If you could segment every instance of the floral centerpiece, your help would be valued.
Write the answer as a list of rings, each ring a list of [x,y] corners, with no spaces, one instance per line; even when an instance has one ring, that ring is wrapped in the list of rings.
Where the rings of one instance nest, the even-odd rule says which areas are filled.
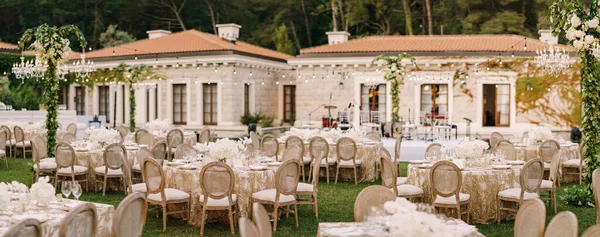
[[[27,193],[29,192],[29,188],[24,184],[16,181],[12,181],[11,183],[6,184],[7,186],[7,190],[14,193]]]
[[[0,183],[0,211],[2,210],[9,204],[10,200],[10,195],[7,184],[3,183]]]
[[[406,236],[417,237],[433,236],[444,237],[463,236],[455,228],[451,228],[442,220],[435,215],[420,211],[417,210],[416,204],[410,202],[404,198],[398,198],[394,201],[386,202],[383,207],[388,213],[392,214],[390,229],[390,236],[395,237],[402,237]]]
[[[472,159],[477,158],[481,158],[483,155],[484,151],[488,149],[489,147],[488,143],[480,140],[476,140],[470,141],[466,141],[457,145],[455,149],[455,155],[459,158]]]
[[[542,127],[531,127],[523,131],[523,135],[520,137],[524,137],[524,134],[527,133],[527,137],[532,141],[533,141],[537,143],[545,141],[553,138],[552,132],[548,128]]]
[[[88,139],[91,143],[92,142],[99,144],[102,148],[109,144],[115,143],[120,141],[120,134],[117,130],[109,129],[105,127],[95,128],[91,127],[93,128],[90,128],[86,129],[86,133],[89,135]]]
[[[224,138],[216,141],[216,142],[208,144],[208,151],[212,160],[223,162],[232,163],[232,160],[239,158],[241,153],[245,148],[244,144],[240,141],[235,141],[228,138]]]
[[[37,182],[32,185],[30,191],[30,196],[31,200],[35,200],[36,201],[42,206],[46,206],[50,201],[54,200],[55,194],[55,189],[53,185],[49,183],[50,178],[47,176],[43,177],[40,177]]]
[[[167,132],[171,127],[171,125],[165,120],[156,119],[145,124],[144,128],[151,132],[156,132],[160,134],[163,134]]]

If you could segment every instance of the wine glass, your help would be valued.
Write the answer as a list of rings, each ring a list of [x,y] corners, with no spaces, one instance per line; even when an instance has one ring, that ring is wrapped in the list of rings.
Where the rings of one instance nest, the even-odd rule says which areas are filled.
[[[71,194],[71,181],[63,181],[61,187],[61,191],[65,198],[69,198],[69,197]]]
[[[77,181],[73,181],[72,185],[71,186],[71,191],[74,196],[77,199],[75,200],[79,200],[79,198],[82,194],[82,190],[81,186]]]

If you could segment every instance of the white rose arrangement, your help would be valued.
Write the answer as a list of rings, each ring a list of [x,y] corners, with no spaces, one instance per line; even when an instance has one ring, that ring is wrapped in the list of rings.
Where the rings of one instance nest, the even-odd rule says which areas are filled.
[[[461,143],[457,145],[455,151],[455,155],[459,158],[479,158],[483,156],[484,151],[488,149],[489,147],[488,143],[480,140],[475,140],[471,141],[466,141]]]
[[[576,50],[580,51],[591,48],[596,47],[598,40],[593,35],[600,32],[600,20],[596,17],[586,21],[583,21],[579,16],[575,15],[571,15],[567,20],[564,25],[564,29],[566,33],[566,37]]]
[[[216,142],[208,144],[208,151],[210,155],[211,159],[218,161],[230,163],[233,159],[238,159],[241,153],[245,148],[244,144],[240,141],[235,141],[228,138],[224,138],[216,141]]]
[[[29,192],[29,188],[24,184],[16,181],[12,181],[11,183],[6,184],[7,186],[7,190],[14,193],[27,193]]]
[[[554,138],[553,137],[552,132],[548,128],[542,127],[531,127],[527,129],[522,133],[527,133],[528,138],[536,142],[540,142]]]
[[[88,139],[90,142],[94,142],[98,144],[103,147],[109,144],[120,142],[120,134],[117,130],[109,129],[105,127],[95,128],[91,127],[93,128],[90,128],[86,129],[86,133],[89,135]]]
[[[448,226],[445,222],[434,215],[425,212],[417,211],[417,206],[404,198],[398,198],[394,201],[386,202],[383,207],[388,213],[392,214],[390,230],[390,236],[395,237],[426,237],[430,236],[443,237],[448,237],[463,236],[457,230]]]
[[[151,132],[156,132],[160,134],[164,134],[165,133],[169,130],[171,129],[171,125],[169,124],[167,120],[164,120],[156,119],[145,124],[144,128]]]
[[[49,183],[49,178],[50,177],[46,176],[44,177],[40,177],[37,182],[32,185],[30,191],[30,196],[31,200],[35,200],[39,203],[44,204],[46,204],[53,200],[54,200],[55,194],[55,189],[53,185]]]

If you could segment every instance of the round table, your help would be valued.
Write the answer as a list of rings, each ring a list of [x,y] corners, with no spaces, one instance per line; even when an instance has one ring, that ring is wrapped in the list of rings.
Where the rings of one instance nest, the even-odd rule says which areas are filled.
[[[513,166],[508,169],[492,169],[491,167],[481,168],[465,168],[462,172],[462,193],[470,194],[470,213],[472,223],[487,223],[495,218],[496,214],[497,200],[497,195],[499,191],[511,188],[519,187],[519,178],[521,166]],[[418,186],[424,190],[424,202],[430,203],[432,199],[430,188],[430,168],[420,168],[418,164],[409,164],[408,169],[408,178],[407,183]]]

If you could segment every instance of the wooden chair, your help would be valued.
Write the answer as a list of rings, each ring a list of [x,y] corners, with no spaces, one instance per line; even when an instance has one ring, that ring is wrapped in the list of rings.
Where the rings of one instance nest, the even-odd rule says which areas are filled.
[[[254,131],[251,131],[250,134],[250,138],[252,143],[252,147],[253,146],[255,150],[260,150],[260,142],[259,138]]]
[[[290,145],[289,147],[285,149],[282,153],[282,161],[287,161],[285,160],[293,159],[298,160],[301,164],[303,163],[302,160],[301,150],[298,146],[294,145]]]
[[[70,144],[76,141],[77,140],[76,136],[70,133],[66,133],[61,137],[60,141],[66,143]]]
[[[398,185],[405,184],[407,181],[407,177],[403,177],[399,174],[400,170],[399,166],[399,162],[395,162],[395,158],[392,158],[389,152],[385,147],[381,147],[379,150],[379,156],[382,157],[388,158],[394,165],[394,166],[398,166],[398,168],[396,174],[398,174],[398,177],[396,177],[396,184]],[[376,163],[378,167],[377,169],[380,171],[380,160],[378,159],[377,158]]]
[[[596,223],[596,224],[600,224],[600,169],[597,169],[593,171],[592,176],[592,186],[593,194],[595,202],[596,218],[597,216]]]
[[[125,125],[121,125],[118,127],[118,131],[121,139],[121,142],[123,142],[127,136],[128,134],[129,136],[129,127]]]
[[[56,157],[57,171],[55,174],[55,186],[56,188],[64,176],[65,179],[71,178],[71,181],[75,181],[79,183],[85,183],[86,192],[89,190],[87,178],[88,168],[84,166],[75,165],[77,159],[76,154],[72,146],[68,144],[64,143],[59,143],[56,147],[54,153]],[[81,177],[77,180],[76,177]]]
[[[377,131],[370,131],[366,133],[366,137],[370,140],[378,142],[381,142],[381,133]]]
[[[132,182],[132,170],[130,166],[129,168],[129,162],[125,162],[124,165],[124,173],[127,189],[126,191],[128,195],[139,192],[145,193],[147,192],[145,183],[143,183],[144,177],[143,178],[143,173],[141,174],[142,180],[142,182],[134,184]],[[147,158],[151,158],[153,157],[149,157]],[[143,158],[142,161],[143,163]]]
[[[4,161],[6,168],[8,168],[7,156],[6,149],[7,151],[6,146],[8,139],[8,135],[4,130],[0,130],[0,159],[1,157]]]
[[[480,134],[478,133],[475,134],[475,139],[477,140],[484,141],[484,140]]]
[[[211,162],[203,167],[200,173],[200,186],[202,190],[202,194],[199,198],[200,204],[202,209],[201,214],[201,220],[200,235],[203,236],[205,223],[207,215],[207,211],[220,211],[227,210],[228,214],[231,234],[233,237],[235,234],[235,215],[237,215],[235,208],[237,200],[236,194],[234,194],[235,178],[233,170],[229,166],[222,162]]]
[[[167,137],[167,145],[168,149],[167,154],[167,158],[170,162],[171,161],[173,156],[176,151],[178,145],[183,144],[183,142],[184,136],[182,131],[178,129],[173,129],[168,132]]]
[[[400,172],[401,170],[400,164],[401,150],[401,144],[403,139],[403,135],[399,135],[395,142],[394,148],[394,152],[395,150],[393,162],[397,165],[398,175],[401,176]]]
[[[430,152],[441,152],[442,145],[438,143],[433,143],[429,145],[426,149],[425,154],[429,153]]]
[[[265,135],[264,135],[261,141],[261,149],[265,154],[265,155],[269,157],[273,157],[277,160],[278,160],[279,146],[278,142],[276,138],[276,137],[271,134],[267,134]]]
[[[303,164],[301,167],[301,171],[303,183],[306,179],[305,178],[305,166],[311,164],[311,160],[310,156],[305,157],[304,155],[305,153],[305,149],[304,142],[300,137],[296,136],[289,136],[285,141],[284,146],[286,150],[289,146],[296,145],[300,150],[300,160],[301,164]]]
[[[70,123],[69,125],[68,123],[66,130],[67,132],[72,134],[76,136],[77,134],[77,125],[74,123]]]
[[[14,153],[16,156],[16,150],[21,149],[22,149],[23,153],[23,158],[27,158],[27,152],[32,153],[30,141],[25,139],[25,136],[22,128],[18,126],[14,126],[14,135],[16,143],[15,144],[15,153]]]
[[[114,217],[113,215],[112,231],[114,237],[138,237],[142,236],[143,228],[145,224],[144,221],[144,215],[147,211],[148,207],[148,204],[146,200],[146,194],[138,192],[129,195],[124,199],[121,202],[117,208]]]
[[[371,207],[381,207],[385,203],[389,201],[393,201],[396,199],[396,195],[392,191],[386,187],[381,186],[377,185],[372,185],[362,190],[358,195],[355,201],[354,206],[354,218],[355,222],[361,222],[365,216],[368,216]]]
[[[144,129],[138,129],[134,134],[134,141],[139,145],[147,145],[148,147],[152,147],[154,144],[154,135],[148,131]]]
[[[124,172],[125,162],[127,162],[127,151],[124,146],[120,143],[113,143],[106,147],[104,151],[103,156],[104,165],[95,168],[94,171],[95,176],[96,192],[98,187],[97,184],[102,184],[102,195],[104,196],[106,191],[106,187],[109,179],[120,179],[123,185],[124,191],[127,195],[127,189]]]
[[[197,156],[198,153],[196,149],[192,146],[188,144],[179,144],[181,145],[177,146],[173,159],[177,160],[182,159],[183,159],[186,157],[193,156],[193,157]]]
[[[564,211],[554,216],[548,225],[545,232],[544,237],[578,237],[578,225],[577,218],[572,212],[568,211]]]
[[[44,141],[42,137],[36,136],[31,140],[33,153],[32,154],[32,158],[34,163],[33,166],[32,180],[37,181],[40,175],[46,175],[50,177],[55,177],[55,173],[57,172],[57,164],[55,159],[41,159],[46,153],[47,148]]]
[[[348,168],[352,168],[354,172],[354,176],[355,184],[359,183],[358,182],[357,167],[360,167],[362,163],[362,160],[356,160],[357,150],[356,142],[352,138],[348,137],[344,137],[339,139],[338,140],[336,145],[337,157],[337,161],[335,183],[337,183],[339,175],[340,169]]]
[[[41,223],[36,219],[32,218],[28,218],[21,221],[15,225],[10,228],[3,236],[6,237],[43,237],[42,233],[43,229],[42,230]]]
[[[272,235],[271,225],[270,223],[269,216],[266,210],[262,204],[258,203],[253,203],[252,206],[252,217],[253,221],[256,225],[259,233],[259,236],[264,237],[271,237]]]
[[[90,203],[83,203],[71,210],[67,216],[63,219],[60,225],[59,233],[59,237],[74,237],[87,236],[94,237],[96,236],[98,221],[96,209],[96,206]]]
[[[159,141],[153,146],[151,151],[153,155],[153,157],[158,163],[162,165],[166,157],[167,151],[168,150],[166,142],[162,141]]]
[[[490,146],[491,150],[495,150],[496,147],[498,143],[499,142],[503,140],[505,140],[504,139],[503,135],[498,132],[492,132],[490,136]]]
[[[199,143],[207,143],[211,141],[211,137],[210,130],[207,128],[203,128],[200,132],[199,139]]]
[[[532,199],[524,202],[518,211],[516,217],[514,227],[514,237],[542,237],[544,230],[546,214],[545,204],[539,199]]]
[[[299,205],[312,205],[312,210],[318,220],[318,188],[317,188],[319,180],[318,178],[313,179],[311,184],[303,183],[298,183],[297,192],[297,201]],[[319,169],[321,161],[324,156],[324,151],[314,162],[318,162],[313,164],[314,168],[315,169],[311,169],[313,173],[313,177],[319,177]],[[303,196],[309,197],[304,199]]]
[[[16,143],[12,137],[12,133],[11,129],[7,126],[5,125],[1,125],[0,128],[0,130],[4,130],[6,132],[7,136],[5,144],[7,148],[7,149],[4,150],[7,151],[7,156],[13,157],[14,159],[14,147]]]
[[[550,172],[548,180],[542,180],[540,188],[541,193],[547,192],[547,195],[542,195],[539,197],[543,200],[547,200],[554,205],[554,213],[558,212],[557,211],[556,202],[557,201],[556,196],[556,188],[558,181],[560,162],[561,157],[560,153],[556,153],[553,158],[551,164]]]
[[[143,179],[138,178],[136,177],[141,177],[141,172],[142,174],[141,167],[141,162],[142,164],[144,158],[149,157],[150,157],[154,158],[154,154],[151,151],[144,147],[141,147],[136,154],[135,165],[131,166],[131,170],[132,176],[131,175],[132,182],[143,182]]]
[[[539,146],[538,151],[538,155],[539,157],[542,161],[544,165],[544,170],[550,170],[550,165],[555,154],[560,153],[560,145],[557,141],[553,140],[546,140]]]
[[[509,160],[513,161],[517,160],[517,151],[513,143],[507,140],[502,140],[497,143],[497,144],[495,149],[493,150],[494,154],[496,154],[500,152],[504,154],[506,160]]]
[[[152,158],[144,158],[142,165],[142,172],[147,192],[147,202],[150,204],[160,206],[156,208],[162,209],[163,221],[163,232],[166,232],[167,218],[168,214],[173,214],[186,213],[186,219],[189,219],[190,210],[190,194],[180,190],[169,188],[165,188],[166,184],[165,175],[161,166]],[[167,208],[169,204],[186,204],[186,209],[179,211],[175,211],[169,212]]]
[[[325,167],[326,175],[326,180],[328,184],[330,180],[330,173],[329,171],[331,166],[335,165],[337,162],[337,160],[329,157],[329,144],[325,138],[318,136],[314,136],[316,137],[311,138],[309,142],[309,155],[312,161],[311,161],[314,165],[314,160],[322,153],[324,153],[324,156],[319,166],[319,172],[313,172],[313,168],[318,166],[310,166],[309,174],[320,174],[320,169]],[[311,177],[318,179],[320,175],[317,175],[317,177]]]
[[[273,212],[269,214],[272,216],[274,221],[273,226],[273,232],[276,232],[277,222],[279,215],[279,208],[283,207],[290,208],[290,206],[294,206],[294,212],[296,227],[298,227],[298,217],[296,195],[299,177],[300,163],[296,160],[290,159],[290,160],[283,162],[276,172],[275,181],[275,189],[266,189],[252,194],[251,203],[259,203],[273,206]]]
[[[563,180],[566,175],[578,175],[579,179],[579,183],[581,186],[582,182],[582,173],[584,166],[583,161],[584,143],[580,144],[579,149],[577,153],[578,155],[578,159],[570,159],[563,162],[562,163],[561,167],[562,167]],[[576,172],[570,171],[574,169],[578,171],[574,171]]]
[[[596,237],[600,236],[600,225],[598,224],[595,225],[589,228],[583,233],[581,237]]]
[[[458,219],[462,219],[462,215],[466,214],[468,224],[470,221],[470,194],[461,193],[462,185],[462,174],[460,169],[452,161],[438,161],[432,166],[430,173],[430,177],[432,196],[432,205],[435,207],[457,209]],[[465,209],[461,208],[465,205]]]
[[[403,197],[409,199],[422,198],[423,194],[424,193],[422,189],[416,186],[408,184],[398,184],[395,166],[389,158],[383,156],[378,159],[381,165],[381,173],[382,185],[392,191],[395,195],[399,197]]]
[[[496,217],[498,224],[500,221],[500,212],[503,210],[516,212],[520,209],[515,209],[507,207],[503,207],[502,202],[510,202],[517,203],[520,207],[524,201],[535,199],[539,199],[540,188],[543,174],[543,165],[540,159],[535,158],[528,161],[521,170],[520,177],[520,188],[513,188],[504,190],[499,192],[498,195]]]
[[[240,234],[241,237],[263,237],[259,232],[256,225],[249,219],[245,217],[241,217],[239,220],[239,224]]]

